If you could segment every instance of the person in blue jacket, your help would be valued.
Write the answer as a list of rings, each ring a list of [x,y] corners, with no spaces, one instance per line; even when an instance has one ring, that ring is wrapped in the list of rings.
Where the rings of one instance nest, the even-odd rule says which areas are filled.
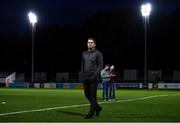
[[[109,96],[110,82],[109,84],[110,78],[110,65],[106,64],[105,67],[101,72],[101,76],[103,89],[103,99],[104,101],[108,101],[109,100]]]

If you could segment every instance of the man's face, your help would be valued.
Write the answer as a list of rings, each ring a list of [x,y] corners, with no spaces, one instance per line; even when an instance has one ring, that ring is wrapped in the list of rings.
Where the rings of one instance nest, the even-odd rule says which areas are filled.
[[[89,50],[90,49],[95,48],[96,45],[95,44],[93,40],[92,39],[88,39],[87,45]]]
[[[107,66],[106,65],[105,70],[108,70],[109,68],[109,66]]]

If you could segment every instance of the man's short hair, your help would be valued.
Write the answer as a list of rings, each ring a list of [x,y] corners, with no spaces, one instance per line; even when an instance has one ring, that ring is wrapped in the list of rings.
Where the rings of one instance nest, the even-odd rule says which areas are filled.
[[[96,45],[96,40],[94,38],[91,37],[87,39],[89,40],[93,40],[93,41]]]

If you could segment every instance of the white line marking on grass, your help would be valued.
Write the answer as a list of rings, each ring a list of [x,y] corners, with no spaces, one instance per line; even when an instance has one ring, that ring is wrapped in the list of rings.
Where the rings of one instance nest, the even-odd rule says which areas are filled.
[[[113,103],[126,102],[135,101],[148,99],[153,98],[160,97],[169,96],[167,95],[153,95],[155,96],[150,96],[146,97],[138,98],[133,99],[121,100],[113,102],[99,102],[99,104],[109,103]]]
[[[173,96],[180,96],[180,94],[172,94],[174,95],[170,95]]]
[[[57,107],[47,108],[41,109],[29,110],[21,111],[13,112],[5,113],[1,113],[0,116],[4,116],[8,115],[19,114],[33,112],[37,112],[46,111],[58,109],[73,108],[87,106],[91,105],[89,104],[80,104],[82,105],[78,105],[66,106]],[[133,99],[121,100],[113,102],[114,103],[125,102],[136,101],[140,100],[144,100],[153,98],[160,97],[169,96],[167,95],[153,95],[155,96],[151,96],[138,98]],[[99,104],[112,103],[112,102],[99,102]]]

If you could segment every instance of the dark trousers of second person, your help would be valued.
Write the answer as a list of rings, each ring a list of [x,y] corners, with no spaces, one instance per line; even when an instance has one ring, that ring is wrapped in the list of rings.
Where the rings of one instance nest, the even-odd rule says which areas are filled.
[[[83,83],[84,89],[85,98],[86,97],[90,103],[90,108],[89,113],[91,113],[98,109],[99,107],[99,106],[97,102],[97,90],[98,82],[99,81],[95,80],[87,79],[89,80],[85,80]]]
[[[110,87],[109,96],[110,99],[115,99],[115,90],[116,86],[115,88],[115,83],[110,83]]]
[[[108,101],[109,99],[109,98],[110,85],[109,81],[104,81],[102,82],[103,86],[103,100],[104,100]]]

